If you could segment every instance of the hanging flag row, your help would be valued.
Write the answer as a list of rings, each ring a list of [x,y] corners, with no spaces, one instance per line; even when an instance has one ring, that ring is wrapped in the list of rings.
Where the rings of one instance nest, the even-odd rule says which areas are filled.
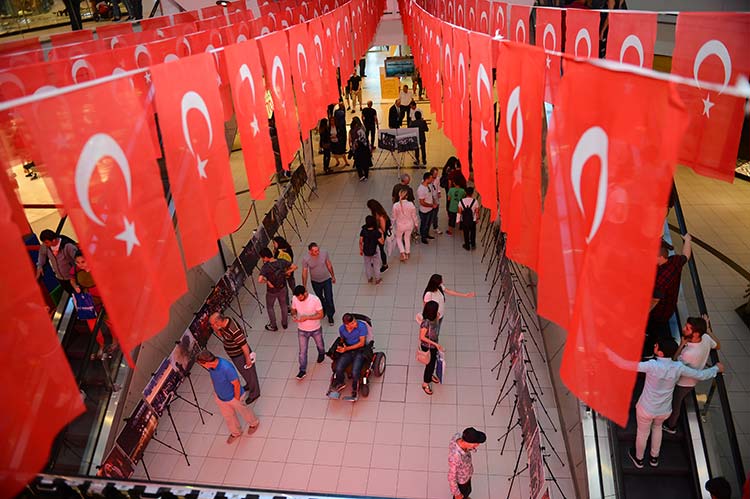
[[[235,112],[242,142],[251,196],[261,199],[275,168],[265,96],[270,91],[284,165],[289,163],[299,146],[301,130],[306,132],[325,111],[325,103],[338,101],[336,68],[350,69],[367,48],[384,7],[382,0],[353,0],[326,14],[259,37],[231,43],[213,40],[215,31],[200,31],[184,37],[192,50],[167,58],[158,44],[176,45],[177,36],[139,45],[150,55],[147,66],[119,68],[133,73],[82,88],[58,90],[2,112],[21,140],[9,140],[5,127],[0,146],[2,169],[10,169],[21,148],[36,162],[56,201],[70,218],[106,308],[113,331],[130,363],[133,348],[162,330],[167,323],[171,306],[186,290],[185,269],[205,261],[217,252],[217,239],[236,230],[240,220],[223,124]],[[12,496],[45,465],[54,436],[84,410],[76,384],[51,325],[30,267],[21,266],[3,274],[2,306],[15,334],[6,338],[6,350],[17,353],[12,373],[25,372],[28,384],[6,379],[7,395],[17,402],[1,421],[11,440],[0,457],[3,478],[0,487]],[[11,184],[2,180],[0,184],[0,225],[6,233],[4,253],[19,262],[27,258],[19,229],[24,215]],[[173,220],[167,209],[157,157],[161,157],[159,135],[176,212],[177,227],[184,253],[180,253]],[[91,68],[117,56],[117,49],[83,57],[38,63],[53,66],[85,61]],[[20,68],[0,72],[3,93],[9,80],[19,96],[32,94],[29,79],[19,79],[20,86],[7,76]],[[42,415],[41,406],[55,409]]]
[[[466,171],[471,157],[475,183],[486,208],[501,215],[509,257],[535,270],[539,277],[538,312],[569,331],[561,371],[562,379],[581,400],[619,424],[626,425],[635,374],[621,371],[601,353],[610,350],[627,359],[640,359],[655,274],[654,259],[659,245],[674,171],[689,145],[694,148],[692,168],[729,181],[735,161],[711,161],[729,153],[730,144],[736,157],[744,99],[609,67],[585,61],[598,55],[599,14],[585,11],[537,9],[536,46],[530,45],[529,7],[501,8],[502,15],[485,16],[480,8],[477,22],[489,30],[495,18],[512,42],[442,20],[413,2],[403,2],[405,29],[439,124],[454,144]],[[745,53],[738,50],[736,33],[750,32],[750,14],[717,15],[692,13],[679,15],[673,70],[678,75],[688,60],[692,79],[725,85],[750,72]],[[621,54],[637,53],[637,64],[653,55],[653,41],[641,51],[632,48],[635,39],[623,35],[622,16],[609,15],[610,40],[622,40]],[[563,20],[576,37],[567,37],[562,54],[559,27]],[[444,5],[461,20],[462,2]],[[551,96],[555,108],[545,120],[545,104]],[[428,2],[428,9],[439,13],[442,2]],[[689,96],[702,93],[700,109]],[[647,39],[650,28],[642,31],[632,29]]]

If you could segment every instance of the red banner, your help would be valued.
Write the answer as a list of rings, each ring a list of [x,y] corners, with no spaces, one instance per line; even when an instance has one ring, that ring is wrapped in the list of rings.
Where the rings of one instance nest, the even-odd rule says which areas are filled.
[[[293,85],[295,93],[301,128],[305,132],[315,128],[318,116],[325,115],[325,106],[319,85],[321,81],[314,72],[317,66],[314,47],[308,31],[307,23],[294,25],[286,31],[289,37],[289,55]]]
[[[319,69],[319,83],[321,95],[324,104],[338,102],[339,97],[338,88],[338,84],[336,80],[336,65],[332,50],[329,46],[329,40],[325,33],[326,29],[322,22],[318,17],[308,22],[309,33],[313,44],[316,63]]]
[[[512,41],[523,43],[531,44],[530,35],[530,25],[529,23],[531,8],[527,6],[512,4],[509,7],[509,12],[510,24],[508,38]]]
[[[682,13],[678,16],[675,45],[672,61],[672,73],[693,79],[696,86],[679,86],[680,95],[686,105],[689,117],[689,124],[679,155],[680,163],[693,168],[697,173],[729,182],[733,182],[744,115],[745,100],[722,93],[727,86],[736,82],[740,74],[750,75],[750,51],[747,44],[750,31],[750,13],[707,13]],[[720,91],[702,89],[699,82],[715,82],[723,87]]]
[[[543,108],[545,64],[544,50],[530,46],[504,42],[500,47],[497,65],[501,68],[503,77],[498,80],[498,99],[501,117],[498,142],[498,179],[503,229],[507,233],[506,252],[510,258],[535,270],[538,268],[538,252],[541,210],[541,187]]]
[[[166,64],[158,65],[151,68],[156,98],[155,103],[159,121],[172,194],[174,198],[185,260],[189,268],[208,260],[218,252],[217,240],[237,229],[240,219],[224,132],[223,110],[216,81],[217,76],[213,55],[203,53]]]
[[[493,35],[492,26],[493,28],[492,11],[492,2],[489,0],[477,0],[476,25],[477,32],[478,31],[485,34]]]
[[[457,155],[462,165],[462,170],[466,178],[469,179],[469,160],[468,147],[470,130],[468,126],[469,120],[469,39],[469,32],[464,29],[457,28],[453,30],[454,54],[454,62],[453,93],[454,97],[452,114],[455,121],[453,128],[453,143],[457,150]]]
[[[565,38],[565,53],[576,57],[585,58],[598,58],[599,50],[599,32],[600,16],[599,12],[591,10],[573,9],[565,9],[565,23],[566,27]]]
[[[562,10],[549,8],[535,8],[536,16],[536,46],[539,46],[548,51],[558,52],[562,52]],[[561,77],[561,61],[559,56],[547,53],[545,56],[545,101],[554,104]]]
[[[502,2],[496,2],[492,1],[492,30],[493,36],[497,37],[508,38],[508,21],[507,17],[508,11],[508,7],[506,3]]]
[[[495,153],[495,125],[492,54],[492,40],[489,36],[478,33],[470,33],[469,42],[471,49],[471,86],[472,144],[472,155],[475,185],[482,197],[482,204],[491,211],[492,221],[497,216],[497,195]]]
[[[652,68],[653,64],[654,50],[657,32],[657,13],[639,12],[625,12],[611,11],[608,15],[608,29],[606,53],[606,58],[612,60],[647,68]]]
[[[19,209],[15,197],[7,198],[4,191],[0,188],[0,230],[3,235],[0,241],[0,251],[10,264],[6,265],[0,277],[0,311],[3,315],[5,332],[0,343],[7,356],[0,378],[4,399],[8,402],[0,417],[4,443],[0,449],[0,489],[5,497],[15,497],[33,477],[46,466],[53,441],[59,432],[85,410],[81,394],[49,318],[50,311],[46,308],[18,228],[9,215]]]
[[[124,354],[132,366],[131,352],[135,346],[161,331],[168,323],[170,305],[186,291],[184,270],[166,204],[147,122],[149,118],[128,77],[116,80],[24,106],[21,111],[28,126],[40,137],[35,146],[73,223],[81,248],[89,264]]]

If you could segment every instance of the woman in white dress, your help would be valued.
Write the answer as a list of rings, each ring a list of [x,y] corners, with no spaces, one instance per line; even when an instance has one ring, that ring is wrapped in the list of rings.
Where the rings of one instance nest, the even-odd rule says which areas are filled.
[[[408,193],[408,189],[402,188],[399,192],[399,200],[393,205],[391,219],[395,229],[395,234],[396,240],[400,253],[400,260],[403,262],[409,259],[410,251],[411,235],[413,231],[419,224],[417,216],[416,208],[413,203],[407,200]]]

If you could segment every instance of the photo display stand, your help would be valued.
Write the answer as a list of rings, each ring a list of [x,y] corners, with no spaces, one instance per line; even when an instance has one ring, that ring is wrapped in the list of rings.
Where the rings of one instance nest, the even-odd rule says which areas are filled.
[[[405,155],[408,159],[416,162],[419,149],[419,129],[415,128],[399,128],[395,129],[380,129],[378,142],[379,154],[377,160],[373,161],[373,167],[383,163],[390,155],[397,167],[397,174],[400,178],[401,173],[401,169],[405,167]],[[398,157],[395,153],[399,153]]]

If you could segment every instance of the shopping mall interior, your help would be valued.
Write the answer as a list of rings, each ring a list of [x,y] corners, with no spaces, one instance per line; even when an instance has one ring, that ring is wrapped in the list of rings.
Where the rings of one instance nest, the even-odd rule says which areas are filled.
[[[487,437],[469,457],[473,467],[470,498],[740,498],[750,462],[750,155],[747,112],[733,182],[713,179],[678,164],[663,233],[678,255],[684,252],[682,234],[691,234],[692,258],[683,270],[676,313],[669,323],[676,340],[687,317],[707,316],[720,349],[712,352],[708,364],[722,363],[723,374],[698,383],[688,397],[674,433],[664,433],[659,465],[639,468],[629,454],[636,436],[636,401],[643,387],[643,375],[636,380],[626,425],[618,425],[585,403],[564,382],[561,375],[567,330],[537,314],[537,273],[505,256],[502,218],[492,219],[483,193],[474,250],[467,251],[458,228],[450,235],[445,186],[430,239],[413,238],[410,259],[393,250],[377,285],[368,281],[361,254],[360,231],[371,212],[366,202],[377,199],[391,215],[393,188],[406,174],[416,194],[424,174],[461,154],[435,112],[437,97],[421,87],[413,97],[427,124],[425,165],[415,165],[415,151],[373,147],[369,179],[335,156],[325,172],[319,130],[303,131],[301,146],[290,163],[282,165],[276,142],[276,163],[285,170],[270,169],[263,196],[252,196],[248,177],[255,152],[243,148],[236,116],[225,118],[224,129],[240,223],[219,241],[215,256],[185,271],[187,291],[170,306],[168,325],[133,349],[132,362],[115,346],[104,313],[91,322],[80,318],[70,295],[47,276],[42,287],[55,331],[83,400],[83,412],[54,436],[46,463],[35,469],[27,484],[6,497],[365,498],[449,498],[453,493],[449,443],[466,428],[474,427]],[[277,330],[270,330],[259,254],[273,236],[282,236],[291,246],[297,284],[303,284],[303,261],[313,241],[330,256],[335,321],[321,320],[326,349],[337,339],[345,312],[367,317],[375,354],[365,385],[354,402],[332,390],[332,362],[327,357],[316,363],[317,348],[310,341],[306,377],[299,379],[297,324],[281,316]],[[246,333],[261,392],[249,405],[259,422],[234,441],[218,404],[211,372],[195,361],[202,347],[225,358],[223,344],[207,325],[211,313],[219,311],[234,320]],[[402,22],[406,3],[387,0],[373,21],[378,25],[357,67],[362,77],[360,103],[346,108],[346,127],[371,100],[381,129],[389,128],[389,113],[402,87],[416,88],[413,74],[386,75],[388,62],[415,58]],[[55,195],[44,164],[32,167],[19,161],[8,165],[33,236],[25,242],[35,265],[42,230],[49,229],[79,242],[81,235]],[[4,1],[0,43],[38,38],[47,53],[51,35],[68,32],[67,17],[56,14],[68,4]],[[658,12],[653,67],[668,74],[679,10],[724,11],[747,17],[746,1],[628,2],[628,9]],[[421,378],[425,368],[416,357],[425,289],[434,273],[441,275],[447,294],[440,322],[441,370],[428,395]],[[212,6],[214,2],[159,0],[143,4],[144,18]],[[95,30],[114,21],[97,15],[82,1],[83,30]],[[165,165],[158,160],[172,222],[179,226]],[[705,483],[720,476],[727,480],[730,495],[721,495]],[[122,21],[139,33],[141,20],[126,20],[124,5]],[[102,352],[90,327],[102,332],[106,347]],[[179,350],[190,359],[187,370],[174,359]],[[317,119],[325,116],[327,102],[314,107]],[[257,18],[263,13],[254,0],[246,2]],[[13,473],[10,456],[1,474]],[[577,2],[570,7],[591,7],[591,2]]]

